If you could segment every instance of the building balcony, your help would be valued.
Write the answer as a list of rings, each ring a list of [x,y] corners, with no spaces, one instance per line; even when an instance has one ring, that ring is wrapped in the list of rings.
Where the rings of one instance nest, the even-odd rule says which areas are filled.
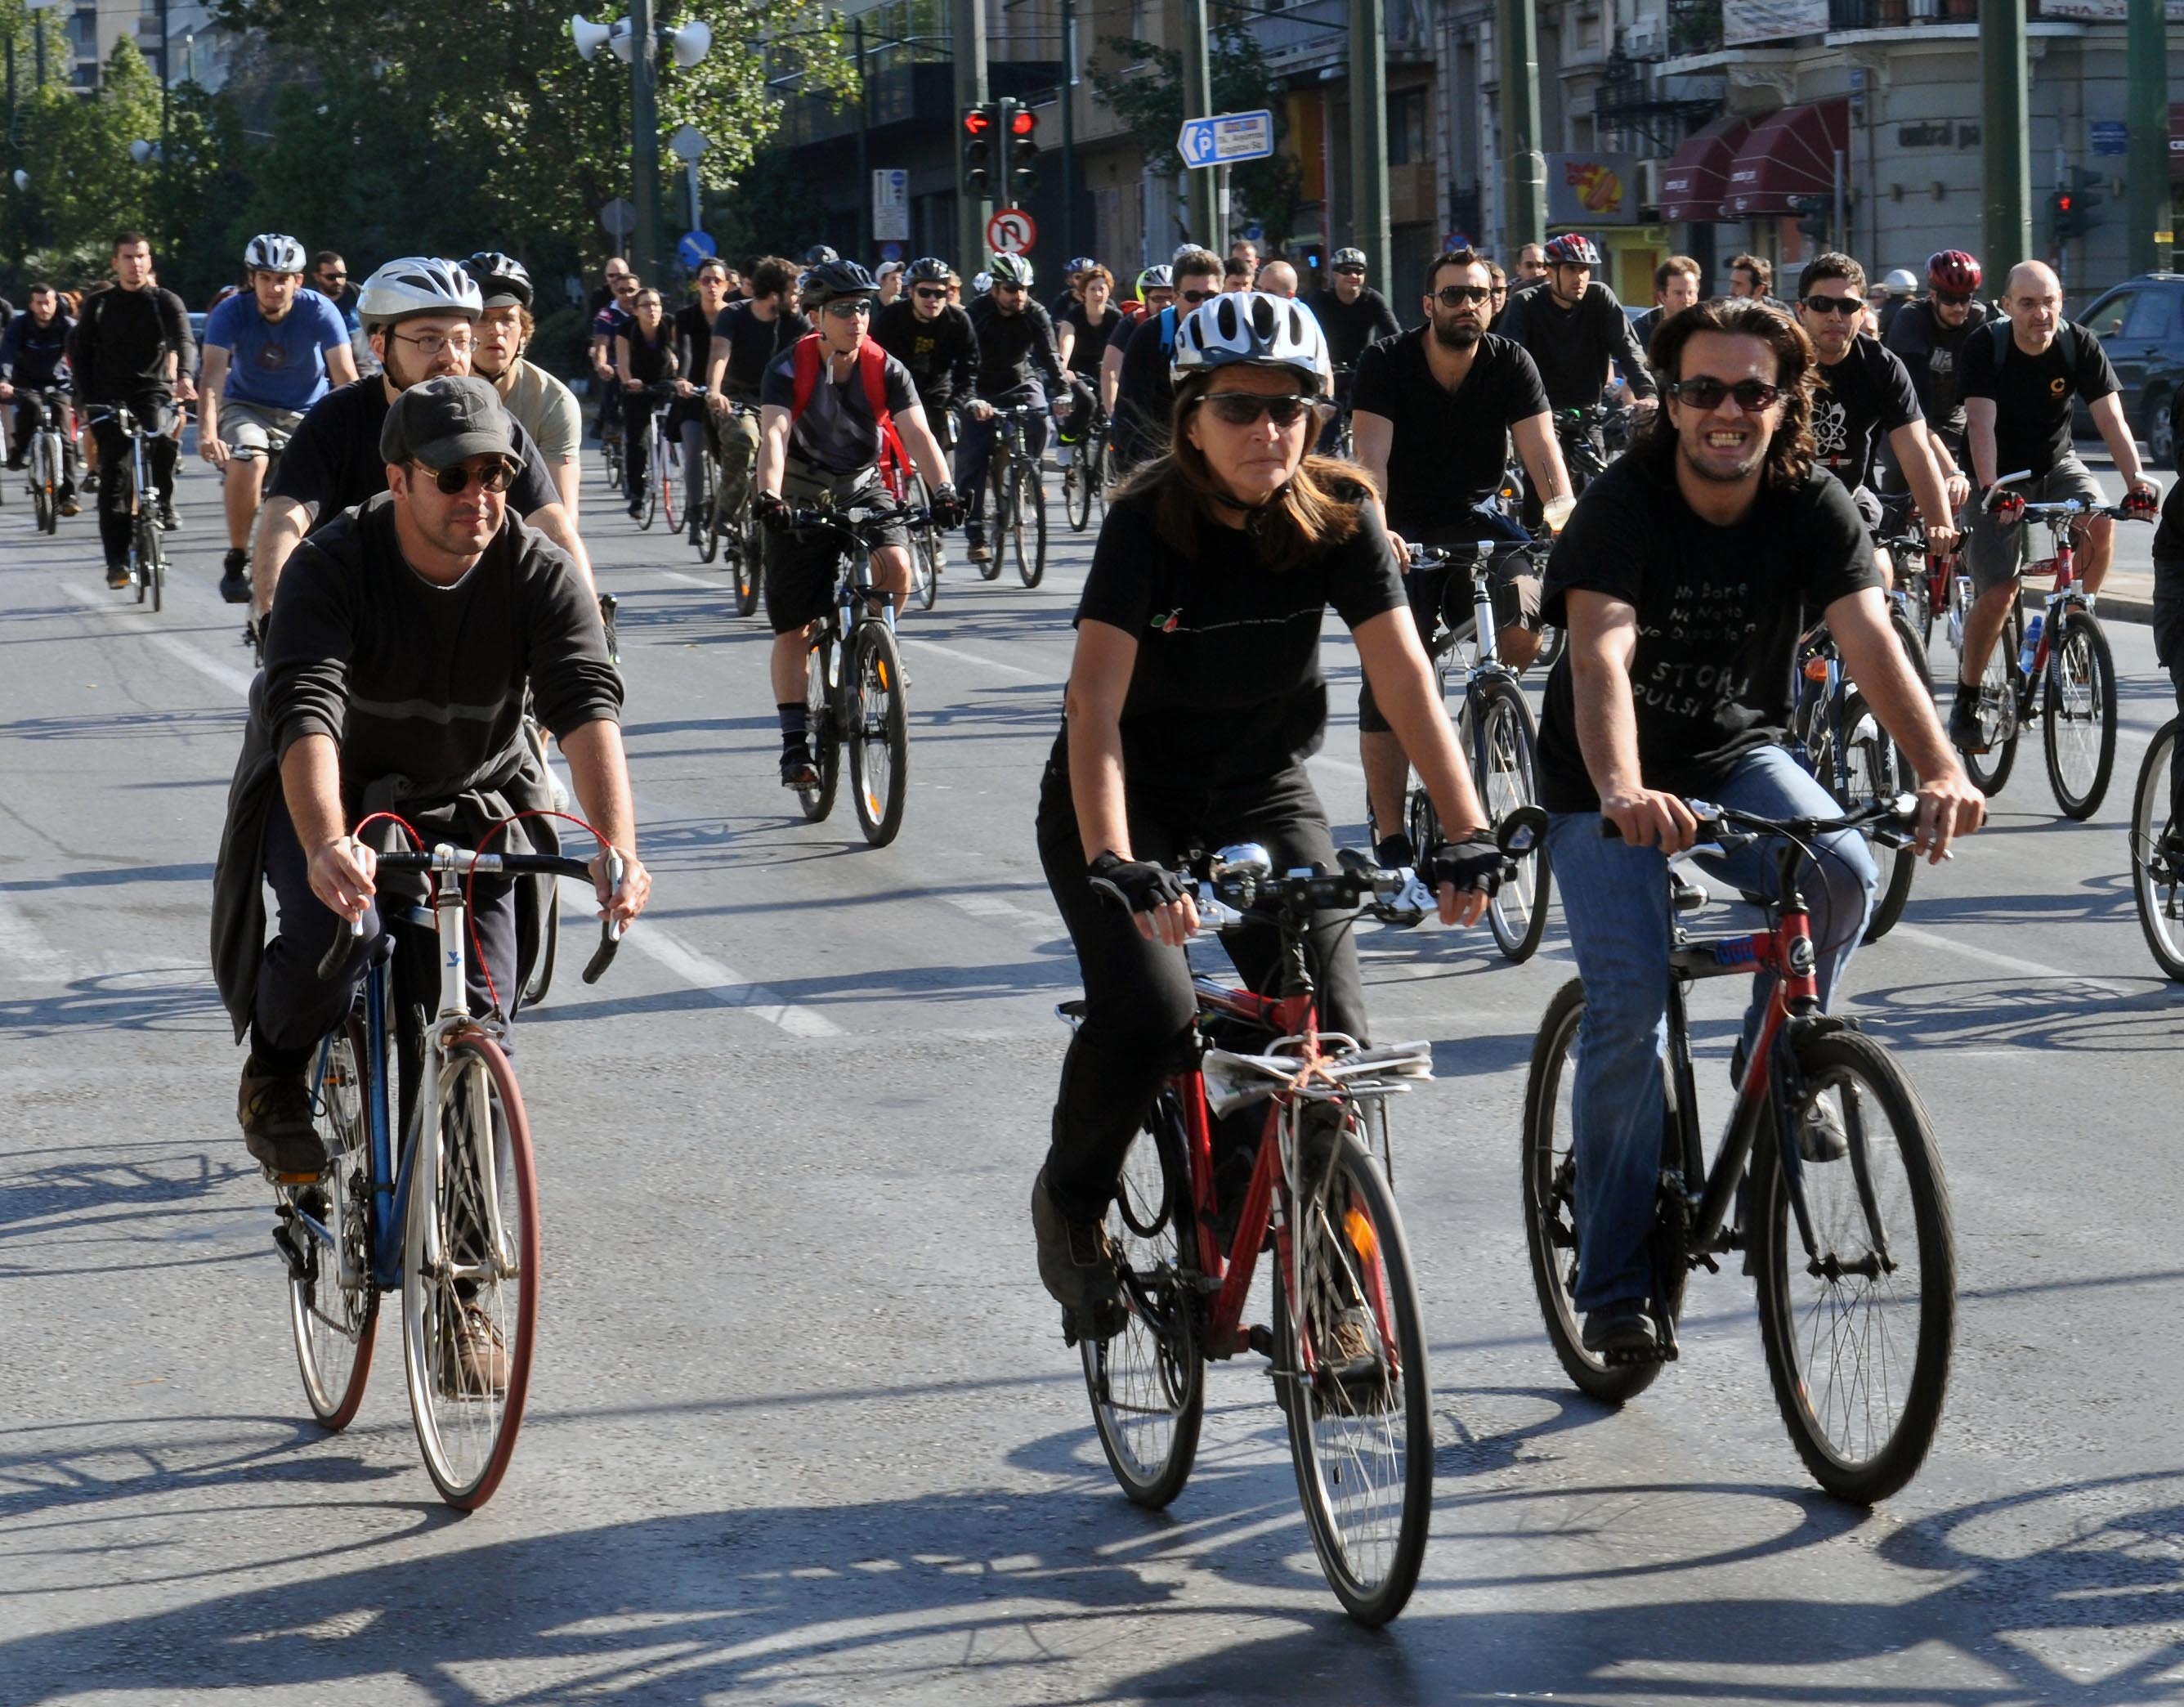
[[[1978,0],[1828,0],[1828,28],[1830,33],[1865,31],[1903,29],[1924,25],[1947,23],[1976,23],[1979,11]],[[2037,0],[2026,6],[2028,17],[2039,16]]]

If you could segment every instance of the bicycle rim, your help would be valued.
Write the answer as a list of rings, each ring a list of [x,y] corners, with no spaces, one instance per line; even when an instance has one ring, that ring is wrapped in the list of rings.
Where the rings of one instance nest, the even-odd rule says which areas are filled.
[[[1013,468],[1010,477],[1009,534],[1011,552],[1022,583],[1028,588],[1036,585],[1039,573],[1029,539],[1026,499],[1031,487],[1030,477],[1020,464]]]
[[[746,526],[738,529],[740,547],[735,562],[737,612],[739,616],[749,616],[757,607],[762,569],[760,553],[763,548],[756,528]]]
[[[339,1431],[353,1420],[364,1396],[376,1339],[379,1299],[371,1273],[370,1174],[367,1089],[360,1027],[353,1020],[331,1041],[313,1088],[314,1123],[331,1158],[326,1179],[311,1187],[284,1189],[282,1196],[309,1212],[336,1242],[330,1244],[299,1224],[291,1223],[293,1248],[304,1257],[302,1274],[291,1271],[288,1288],[292,1331],[306,1398],[316,1420],[329,1431]]]
[[[1479,743],[1484,756],[1481,784],[1489,824],[1497,828],[1519,809],[1536,802],[1534,758],[1535,739],[1530,712],[1514,682],[1493,678],[1483,684]],[[1502,884],[1489,905],[1489,927],[1504,956],[1515,963],[1528,960],[1538,948],[1545,933],[1552,882],[1549,858],[1543,844],[1535,852],[1514,862],[1515,877]]]
[[[661,485],[657,466],[649,471],[638,524],[641,531],[650,531],[659,510]]]
[[[860,623],[853,640],[854,655],[850,674],[848,742],[855,805],[861,829],[870,845],[881,847],[891,842],[900,830],[907,797],[907,710],[896,637],[880,622]]]
[[[404,1309],[405,1363],[415,1430],[428,1472],[448,1503],[474,1509],[491,1497],[511,1458],[527,1393],[536,1327],[540,1245],[532,1145],[521,1097],[504,1057],[493,1040],[473,1032],[448,1047],[443,1065],[437,1131],[421,1138],[413,1179],[404,1256]],[[506,1358],[504,1386],[463,1354],[465,1340]]]
[[[1763,1132],[1753,1166],[1754,1252],[1763,1344],[1778,1403],[1798,1454],[1823,1489],[1852,1503],[1869,1504],[1904,1487],[1925,1458],[1938,1426],[1953,1338],[1955,1286],[1952,1213],[1930,1124],[1914,1089],[1878,1042],[1840,1030],[1808,1037],[1797,1046],[1797,1065],[1808,1094],[1837,1114],[1851,1142],[1847,1158],[1799,1165],[1817,1255],[1808,1258],[1798,1236],[1776,1133]]]
[[[2170,770],[2179,725],[2174,719],[2158,733],[2142,764],[2135,794],[2131,833],[2131,859],[2133,894],[2139,920],[2151,954],[2164,976],[2184,982],[2184,872],[2161,854],[2161,844],[2171,824]]]
[[[669,533],[679,532],[681,525],[681,512],[677,504],[673,471],[675,461],[663,442],[656,445],[659,453],[658,474],[654,484],[658,491],[660,507]]]
[[[1980,687],[1979,723],[1989,747],[1986,753],[1962,755],[1969,777],[1984,793],[1992,796],[2003,789],[2013,768],[2018,736],[2017,697],[2019,676],[2017,661],[2022,646],[2024,627],[2023,610],[2014,605],[2001,638],[1985,667]]]
[[[835,686],[839,667],[835,640],[832,632],[822,632],[807,652],[806,698],[808,745],[819,780],[816,786],[795,791],[806,821],[821,822],[831,813],[838,782],[840,750],[835,724]]]
[[[1097,475],[1097,442],[1089,436],[1077,448],[1070,466],[1063,473],[1065,512],[1072,531],[1082,533],[1089,524]]]
[[[1918,783],[1906,755],[1882,727],[1861,695],[1854,690],[1844,695],[1840,713],[1845,748],[1839,786],[1832,788],[1837,800],[1847,808],[1917,790]],[[1872,855],[1881,868],[1882,883],[1862,941],[1870,944],[1886,934],[1901,918],[1917,872],[1919,855],[1909,846],[1892,851],[1871,843]]]
[[[1194,1290],[1185,1264],[1190,1252],[1189,1182],[1173,1101],[1165,1095],[1156,1106],[1153,1123],[1139,1131],[1126,1154],[1116,1202],[1108,1213],[1108,1230],[1122,1255],[1126,1315],[1123,1327],[1109,1339],[1082,1338],[1079,1353],[1096,1431],[1116,1480],[1133,1503],[1151,1509],[1165,1508],[1182,1489],[1193,1466],[1203,1417],[1204,1364],[1199,1351]]]
[[[1046,566],[1048,544],[1048,521],[1042,476],[1036,463],[1026,463],[1020,473],[1017,504],[1018,569],[1025,588],[1033,589],[1041,583]],[[1028,565],[1022,551],[1027,542],[1031,554]],[[1027,508],[1030,516],[1028,522],[1024,517]]]
[[[1433,1452],[1429,1375],[1418,1302],[1401,1220],[1384,1179],[1350,1132],[1336,1130],[1332,1165],[1325,1179],[1303,1185],[1290,1230],[1297,1299],[1290,1297],[1291,1276],[1275,1277],[1276,1340],[1294,1468],[1316,1552],[1330,1587],[1354,1620],[1376,1626],[1400,1613],[1414,1587],[1426,1544],[1432,1498]],[[1306,1104],[1299,1122],[1346,1118],[1344,1104]]]
[[[2116,688],[2110,648],[2097,622],[2086,612],[2071,610],[2064,617],[2046,678],[2042,719],[2043,746],[2050,782],[2060,811],[2072,820],[2083,821],[2098,810],[2112,776],[2116,739]]]

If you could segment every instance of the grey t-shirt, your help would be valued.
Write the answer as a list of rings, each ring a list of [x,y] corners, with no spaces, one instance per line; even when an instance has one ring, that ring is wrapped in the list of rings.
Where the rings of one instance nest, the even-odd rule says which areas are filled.
[[[824,355],[821,373],[806,410],[791,429],[791,454],[833,474],[854,475],[875,467],[880,457],[880,434],[859,366],[853,364],[847,381],[834,383],[827,377]],[[766,371],[760,398],[762,406],[793,410],[794,402],[794,349],[783,354]],[[919,406],[909,369],[894,357],[882,354],[883,384],[888,410],[896,416]]]

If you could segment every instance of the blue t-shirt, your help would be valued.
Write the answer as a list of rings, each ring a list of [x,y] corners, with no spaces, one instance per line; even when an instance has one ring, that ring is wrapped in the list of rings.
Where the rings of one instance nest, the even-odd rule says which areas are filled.
[[[348,334],[339,310],[315,291],[298,289],[289,313],[276,323],[266,321],[253,293],[246,291],[227,299],[211,312],[202,341],[205,345],[226,348],[231,353],[224,399],[299,412],[307,410],[329,390],[325,353],[349,347]]]

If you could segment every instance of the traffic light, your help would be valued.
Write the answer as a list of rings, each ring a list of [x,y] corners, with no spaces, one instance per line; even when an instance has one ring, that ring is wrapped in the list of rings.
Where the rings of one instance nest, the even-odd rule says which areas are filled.
[[[1035,136],[1039,118],[1028,105],[1010,101],[1006,103],[1009,159],[1007,175],[1009,204],[1018,206],[1036,187],[1038,180],[1036,169],[1040,152]]]
[[[2101,181],[2098,175],[2084,167],[2070,167],[2069,184],[2058,189],[2051,199],[2058,243],[2085,236],[2099,220],[2098,210],[2104,200],[2098,189]]]
[[[1795,198],[1792,204],[1798,214],[1798,228],[1806,241],[1808,251],[1816,254],[1827,248],[1831,237],[1831,210],[1828,198],[1814,196]]]
[[[962,120],[962,188],[968,198],[984,198],[991,192],[994,181],[994,144],[1003,133],[1000,103],[989,103],[967,109]]]

